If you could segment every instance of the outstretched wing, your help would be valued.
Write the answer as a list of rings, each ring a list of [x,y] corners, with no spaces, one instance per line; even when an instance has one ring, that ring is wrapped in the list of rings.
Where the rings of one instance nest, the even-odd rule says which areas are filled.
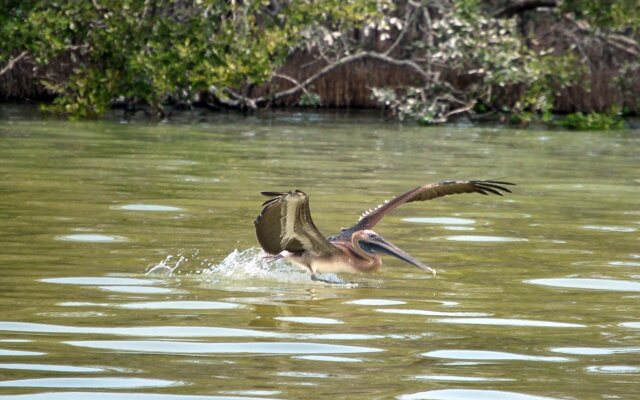
[[[319,232],[310,215],[308,195],[298,190],[294,192],[281,193],[277,192],[262,192],[262,194],[272,198],[263,203],[263,208],[261,213],[254,222],[258,241],[265,252],[275,255],[285,250],[293,253],[308,252],[317,256],[327,256],[335,254],[339,251]]]
[[[385,215],[401,205],[410,202],[431,200],[436,198],[454,194],[467,193],[479,193],[484,195],[493,194],[502,196],[502,192],[512,193],[505,185],[515,185],[514,183],[502,181],[484,180],[472,180],[470,181],[446,181],[428,184],[415,188],[384,203],[371,210],[366,211],[355,225],[350,230],[355,231],[365,229],[370,229],[378,223]]]

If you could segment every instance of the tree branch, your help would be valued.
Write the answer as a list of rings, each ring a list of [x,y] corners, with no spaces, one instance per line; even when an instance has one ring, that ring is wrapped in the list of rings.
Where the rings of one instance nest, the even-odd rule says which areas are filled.
[[[404,38],[409,27],[414,17],[415,13],[413,8],[409,8],[405,15],[404,21],[404,25],[398,35],[396,39],[392,45],[384,51],[383,55],[387,56],[397,47]]]
[[[15,65],[17,63],[28,55],[28,51],[24,51],[17,56],[10,59],[9,60],[6,66],[0,70],[0,76],[4,75],[6,73],[12,69]]]
[[[274,73],[273,76],[274,77],[289,81],[290,82],[297,86],[301,86],[300,82],[295,79],[294,78],[287,75],[276,73]],[[302,90],[306,93],[308,93],[308,92],[305,87],[302,87],[301,90]]]
[[[291,88],[274,94],[270,96],[265,96],[257,98],[253,100],[254,104],[260,105],[270,101],[274,101],[282,98],[296,94],[304,89],[314,82],[330,73],[340,67],[360,60],[371,59],[381,61],[393,65],[406,67],[412,70],[419,75],[426,81],[430,80],[432,76],[421,68],[418,64],[410,60],[398,60],[383,54],[375,52],[366,52],[366,51],[344,57],[326,66],[302,82]]]
[[[448,112],[449,113],[444,114],[443,119],[444,117],[445,121],[451,116],[457,114],[470,111],[475,105],[476,104],[476,100],[475,99],[470,102],[462,107],[453,110]]]

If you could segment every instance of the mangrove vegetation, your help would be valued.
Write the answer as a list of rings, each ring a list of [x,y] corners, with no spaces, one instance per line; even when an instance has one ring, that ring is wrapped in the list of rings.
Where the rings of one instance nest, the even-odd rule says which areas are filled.
[[[162,118],[177,110],[202,107],[214,110],[239,110],[247,112],[272,107],[378,108],[389,117],[414,120],[427,125],[462,117],[474,120],[493,119],[520,125],[541,121],[574,129],[609,129],[623,126],[623,117],[640,113],[640,8],[635,0],[413,0],[396,2],[388,0],[108,0],[74,1],[6,0],[0,6],[0,99],[37,101],[45,111],[77,118],[98,117],[117,106],[129,113],[142,112]]]

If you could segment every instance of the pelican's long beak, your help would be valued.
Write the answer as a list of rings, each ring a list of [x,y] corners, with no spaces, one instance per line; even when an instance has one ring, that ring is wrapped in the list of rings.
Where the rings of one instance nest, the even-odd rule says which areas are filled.
[[[436,270],[430,267],[425,265],[408,254],[396,246],[379,236],[372,238],[367,238],[360,241],[363,246],[373,251],[388,254],[431,273],[435,276],[436,274]]]

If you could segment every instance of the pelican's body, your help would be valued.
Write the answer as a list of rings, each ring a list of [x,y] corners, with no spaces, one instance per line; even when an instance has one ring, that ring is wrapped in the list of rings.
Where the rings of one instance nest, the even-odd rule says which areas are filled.
[[[478,193],[486,195],[490,193],[500,195],[511,191],[503,186],[513,183],[497,181],[446,181],[438,183],[420,186],[394,198],[363,214],[356,224],[326,239],[315,226],[310,214],[308,196],[301,191],[283,192],[263,192],[262,194],[272,198],[263,204],[263,210],[255,221],[256,235],[263,250],[276,258],[284,258],[309,270],[314,281],[316,273],[350,273],[373,272],[379,270],[382,264],[381,254],[388,254],[434,274],[435,270],[423,264],[381,237],[371,229],[385,215],[402,204],[410,202],[430,200],[435,198],[458,193]]]
[[[303,253],[291,253],[286,251],[281,254],[284,258],[306,269],[310,270],[312,274],[319,273],[350,273],[375,272],[379,270],[382,265],[382,258],[378,255],[361,254],[352,243],[336,241],[329,242],[338,249],[339,253],[323,257],[316,257]]]

